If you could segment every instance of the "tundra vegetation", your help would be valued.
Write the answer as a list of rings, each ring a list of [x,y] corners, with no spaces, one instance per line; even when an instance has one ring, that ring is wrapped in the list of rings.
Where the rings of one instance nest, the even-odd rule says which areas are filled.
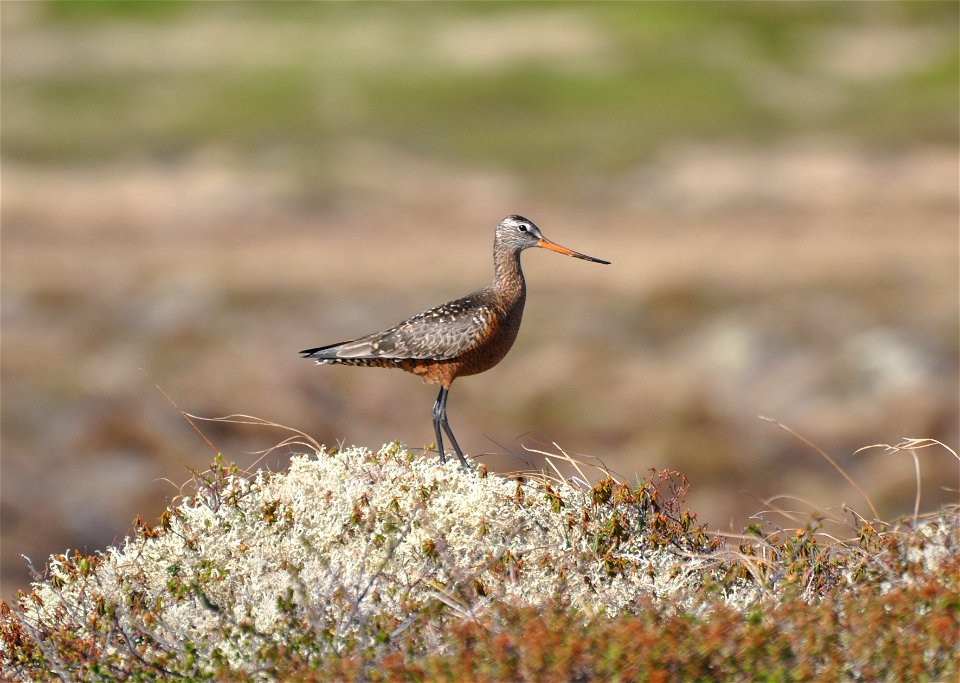
[[[947,2],[775,3],[230,3],[76,1],[0,2],[2,66],[2,341],[0,595],[8,601],[31,581],[20,553],[38,561],[71,546],[91,551],[116,544],[136,514],[155,521],[189,467],[201,469],[207,459],[151,387],[154,381],[198,414],[259,414],[300,426],[323,442],[378,446],[394,437],[418,447],[435,438],[426,419],[434,391],[396,373],[313,367],[295,354],[306,345],[374,331],[489,282],[491,229],[506,213],[525,213],[555,239],[616,262],[603,273],[536,253],[524,256],[530,287],[521,335],[500,367],[459,385],[449,411],[460,444],[497,472],[521,467],[522,444],[559,442],[569,451],[596,453],[631,482],[649,467],[678,469],[692,481],[687,504],[714,528],[737,533],[765,498],[787,491],[821,508],[843,502],[848,484],[805,447],[756,421],[757,412],[775,415],[830,448],[889,520],[913,509],[913,469],[909,459],[849,455],[862,444],[923,435],[956,446],[958,430],[958,104],[960,4]],[[213,436],[219,450],[245,470],[271,439],[240,425],[218,425]],[[922,470],[927,508],[955,501],[950,458],[932,458]]]
[[[507,476],[441,463],[394,442],[379,450],[326,448],[299,436],[290,440],[302,450],[282,472],[242,473],[218,454],[208,471],[195,473],[189,493],[170,506],[153,526],[139,519],[123,544],[92,555],[70,552],[54,555],[31,591],[1,605],[2,668],[15,680],[207,679],[324,680],[699,680],[947,680],[958,673],[960,522],[956,506],[887,523],[842,506],[788,526],[772,521],[799,517],[773,505],[739,536],[711,535],[683,503],[688,484],[678,472],[658,471],[632,483],[557,450],[543,453],[551,470]],[[935,443],[913,440],[893,448],[914,453]]]

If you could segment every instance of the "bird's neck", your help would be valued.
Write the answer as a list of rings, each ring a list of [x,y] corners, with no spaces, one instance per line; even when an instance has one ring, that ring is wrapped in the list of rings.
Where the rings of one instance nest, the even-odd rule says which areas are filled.
[[[525,283],[520,263],[520,252],[495,252],[495,271],[494,286],[500,296],[509,299],[523,300],[525,293]]]

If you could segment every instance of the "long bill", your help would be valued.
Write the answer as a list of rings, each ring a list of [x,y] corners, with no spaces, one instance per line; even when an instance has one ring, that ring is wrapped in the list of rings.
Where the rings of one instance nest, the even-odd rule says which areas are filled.
[[[586,255],[569,249],[559,245],[545,238],[541,237],[537,245],[537,246],[566,255],[593,262],[610,265],[610,262]]]

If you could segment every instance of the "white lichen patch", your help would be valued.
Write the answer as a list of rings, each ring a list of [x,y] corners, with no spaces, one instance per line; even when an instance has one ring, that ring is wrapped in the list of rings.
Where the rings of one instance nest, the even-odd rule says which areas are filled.
[[[845,601],[871,589],[903,614],[944,618],[941,602],[901,597],[913,585],[920,593],[946,586],[960,541],[955,507],[898,525],[864,523],[855,540],[820,547],[815,526],[770,532],[751,527],[735,548],[708,534],[681,505],[687,482],[676,472],[663,471],[630,487],[605,476],[592,485],[533,474],[523,479],[510,479],[416,455],[394,442],[375,453],[359,448],[294,456],[286,470],[239,477],[218,457],[208,472],[195,476],[195,495],[166,510],[155,529],[138,522],[136,535],[98,555],[63,554],[51,557],[47,576],[11,607],[0,602],[0,668],[14,680],[119,680],[136,673],[152,678],[283,680],[288,661],[292,671],[362,658],[370,672],[389,657],[418,658],[447,649],[462,620],[499,632],[505,615],[580,614],[584,625],[623,615],[703,624],[741,612],[750,625],[787,605],[801,610],[818,604],[841,620],[853,608]]]
[[[233,664],[254,660],[257,642],[287,637],[292,626],[304,623],[330,634],[331,648],[372,621],[386,617],[400,621],[438,602],[461,614],[475,613],[493,600],[574,607],[588,613],[632,613],[648,598],[686,609],[709,570],[706,560],[671,544],[651,543],[644,527],[651,523],[639,505],[591,501],[591,493],[560,482],[514,481],[415,456],[395,443],[375,453],[360,448],[295,456],[284,473],[259,472],[252,480],[234,475],[171,508],[162,525],[105,551],[91,569],[78,571],[74,561],[52,560],[49,579],[35,586],[39,605],[27,617],[45,621],[66,620],[82,626],[93,610],[112,610],[121,618],[147,624],[158,641],[173,643],[189,641],[206,650],[215,649]],[[740,604],[745,595],[730,594]]]

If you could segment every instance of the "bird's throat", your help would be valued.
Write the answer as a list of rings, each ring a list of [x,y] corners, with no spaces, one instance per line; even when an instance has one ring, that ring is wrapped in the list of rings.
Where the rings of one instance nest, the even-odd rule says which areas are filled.
[[[523,299],[525,292],[525,280],[521,269],[519,252],[495,253],[495,271],[494,286],[500,299]]]

